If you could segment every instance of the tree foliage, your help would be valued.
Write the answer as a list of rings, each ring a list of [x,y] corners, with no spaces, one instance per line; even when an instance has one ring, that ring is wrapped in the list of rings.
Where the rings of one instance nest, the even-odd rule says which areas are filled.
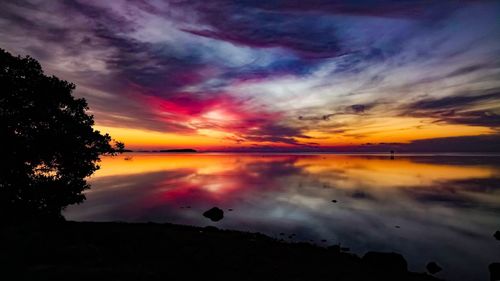
[[[46,76],[38,62],[30,57],[15,57],[0,48],[0,137],[3,150],[1,154],[0,198],[1,218],[15,218],[20,219],[60,217],[61,210],[67,205],[81,202],[86,198],[82,192],[90,187],[85,179],[98,169],[99,156],[103,154],[114,154],[121,151],[124,147],[122,143],[112,141],[111,137],[93,129],[94,122],[93,117],[87,113],[88,105],[84,99],[77,99],[72,96],[75,85],[54,76]]]

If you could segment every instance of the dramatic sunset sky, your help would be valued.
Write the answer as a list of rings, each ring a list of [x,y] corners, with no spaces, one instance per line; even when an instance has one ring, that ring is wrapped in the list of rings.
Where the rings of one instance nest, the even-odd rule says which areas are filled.
[[[499,140],[500,116],[500,1],[419,1],[369,0],[343,1],[253,0],[91,1],[2,1],[0,11],[0,47],[16,55],[29,55],[40,61],[46,72],[77,84],[75,95],[87,99],[98,130],[109,133],[132,149],[195,148],[201,150],[329,150],[376,146],[389,143],[408,143],[421,147],[439,142],[484,148]]]

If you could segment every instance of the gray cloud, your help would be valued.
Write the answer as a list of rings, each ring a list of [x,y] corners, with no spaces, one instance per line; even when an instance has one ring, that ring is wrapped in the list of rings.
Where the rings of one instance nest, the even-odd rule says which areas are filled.
[[[436,122],[471,125],[475,126],[500,127],[500,116],[496,111],[500,110],[500,105],[496,102],[500,101],[500,93],[499,88],[485,91],[478,91],[465,95],[460,95],[448,96],[440,98],[432,98],[422,99],[407,105],[403,105],[402,111],[402,115],[408,116],[434,118]],[[479,110],[474,108],[479,104],[483,106],[489,104],[490,110]]]

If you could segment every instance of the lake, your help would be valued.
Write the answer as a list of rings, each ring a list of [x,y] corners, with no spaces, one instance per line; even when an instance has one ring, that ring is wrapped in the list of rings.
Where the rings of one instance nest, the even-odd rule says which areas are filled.
[[[190,154],[128,153],[120,156],[103,158],[100,169],[88,180],[93,187],[86,192],[87,200],[82,204],[68,207],[63,214],[68,220],[89,221],[164,222],[203,226],[211,225],[221,228],[258,232],[287,241],[306,241],[325,246],[339,244],[360,255],[370,250],[399,252],[406,258],[411,270],[423,272],[428,262],[435,261],[444,268],[436,276],[452,280],[488,280],[488,263],[500,261],[500,241],[495,240],[493,233],[500,228],[500,157],[481,155],[398,155],[392,160],[388,155],[281,154]],[[213,222],[202,216],[203,212],[215,206],[224,210],[224,220]]]

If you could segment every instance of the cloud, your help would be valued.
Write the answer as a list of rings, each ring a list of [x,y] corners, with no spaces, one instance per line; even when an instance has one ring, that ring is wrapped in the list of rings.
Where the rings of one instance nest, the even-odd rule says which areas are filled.
[[[376,106],[376,105],[377,104],[374,103],[370,104],[356,104],[344,107],[340,110],[336,112],[327,114],[320,116],[306,116],[300,115],[297,120],[306,121],[330,121],[330,119],[336,116],[347,115],[362,115],[364,114],[372,108]]]
[[[403,145],[399,146],[405,151],[426,152],[500,152],[500,147],[497,145],[500,141],[500,135],[496,134],[497,135],[482,135],[476,136],[454,137],[440,138],[420,140],[414,141],[407,145]]]
[[[498,88],[493,90],[483,91],[466,95],[460,95],[448,96],[440,98],[421,99],[408,105],[403,105],[403,115],[421,117],[434,118],[436,122],[471,125],[475,126],[500,127],[500,115],[496,111],[500,108],[498,102],[500,99],[500,92]],[[490,109],[477,110],[478,106],[483,108],[490,107]]]
[[[363,148],[359,147],[358,149],[362,151],[383,152],[393,150],[400,152],[464,152],[462,153],[471,152],[482,152],[486,153],[495,152],[500,152],[500,148],[498,144],[500,141],[500,134],[495,134],[491,135],[483,135],[473,136],[453,137],[437,138],[418,140],[413,141],[409,143],[384,143],[367,145]]]
[[[469,95],[451,96],[445,97],[438,99],[427,99],[421,100],[409,105],[408,108],[410,110],[424,110],[447,109],[454,109],[461,108],[475,104],[479,102],[495,100],[500,98],[500,91],[496,91],[492,93],[487,93],[476,95]],[[499,88],[495,90],[500,90]]]
[[[263,152],[267,151],[288,152],[335,152],[378,153],[384,153],[388,155],[391,150],[396,152],[396,158],[398,154],[407,153],[500,153],[500,148],[498,145],[500,138],[499,134],[485,135],[458,137],[454,137],[436,138],[413,141],[409,143],[367,143],[359,145],[340,145],[342,146],[314,145],[282,146],[256,145],[252,147],[228,148],[232,151],[251,152]],[[485,163],[490,160],[484,160]],[[494,159],[490,161],[498,161]],[[223,151],[226,149],[220,149]]]
[[[47,72],[76,83],[78,95],[87,99],[99,125],[134,128],[181,134],[200,134],[209,130],[221,140],[243,144],[267,143],[263,145],[315,146],[308,133],[313,130],[321,133],[359,137],[353,130],[371,126],[381,117],[399,117],[428,118],[432,122],[498,128],[498,84],[500,44],[498,38],[498,5],[489,1],[423,3],[419,1],[290,1],[216,0],[207,2],[185,1],[25,1],[4,1],[0,13],[0,46],[15,54],[31,55],[40,61]]]
[[[245,138],[252,141],[261,142],[274,142],[295,145],[303,145],[296,140],[297,137],[302,138],[311,138],[302,134],[300,129],[295,128],[287,126],[279,125],[270,123],[272,124],[267,124],[254,130],[250,130],[245,133]]]

